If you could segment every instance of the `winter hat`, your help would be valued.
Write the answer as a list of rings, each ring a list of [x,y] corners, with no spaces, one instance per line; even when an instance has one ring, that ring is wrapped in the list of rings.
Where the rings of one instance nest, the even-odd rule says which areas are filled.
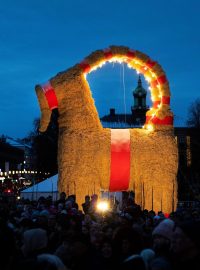
[[[178,225],[184,233],[185,234],[199,247],[200,247],[200,221],[188,220],[183,222],[182,222],[179,224]]]
[[[140,255],[135,254],[130,256],[127,259],[126,258],[122,264],[122,269],[125,270],[130,270],[135,269],[146,270],[146,268],[145,263],[143,259]]]
[[[67,211],[65,209],[61,211],[61,214],[67,215]]]
[[[31,217],[32,219],[37,218],[40,216],[40,211],[38,210],[34,210]]]
[[[155,252],[151,249],[145,249],[141,251],[140,255],[143,259],[145,264],[146,269],[148,269],[151,263],[155,256]]]
[[[43,209],[40,213],[40,217],[41,216],[49,217],[49,211],[44,209],[44,211]]]
[[[155,220],[160,220],[162,218],[158,215],[156,215],[152,218]]]
[[[175,225],[174,221],[170,219],[165,219],[159,223],[155,228],[152,233],[152,236],[159,235],[168,239],[171,241],[172,241],[173,237],[173,233]]]
[[[55,255],[49,254],[42,254],[37,256],[37,263],[38,269],[48,269],[63,270],[67,270],[67,269],[63,263],[60,258]]]
[[[34,228],[36,229],[31,229],[24,232],[23,237],[24,243],[22,247],[22,251],[25,256],[27,256],[33,253],[43,249],[47,247],[47,240],[48,242],[47,234],[45,230],[38,228]]]

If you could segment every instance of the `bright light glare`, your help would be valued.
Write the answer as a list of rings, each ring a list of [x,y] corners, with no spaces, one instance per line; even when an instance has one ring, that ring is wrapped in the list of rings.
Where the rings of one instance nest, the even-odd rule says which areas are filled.
[[[108,211],[109,207],[109,203],[106,201],[99,201],[97,204],[97,210],[103,212],[104,212]]]
[[[152,125],[148,124],[147,127],[147,128],[149,131],[153,131],[154,129]]]

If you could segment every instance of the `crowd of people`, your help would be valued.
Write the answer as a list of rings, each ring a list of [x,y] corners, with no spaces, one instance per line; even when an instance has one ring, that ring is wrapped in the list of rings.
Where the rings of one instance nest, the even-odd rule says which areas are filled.
[[[200,208],[187,208],[181,207],[169,214],[160,212],[156,213],[152,210],[141,209],[139,205],[135,204],[133,196],[125,197],[121,203],[110,197],[110,207],[106,212],[97,211],[97,204],[99,199],[97,195],[86,196],[81,208],[76,202],[76,195],[67,196],[61,192],[59,200],[53,202],[51,197],[46,198],[40,197],[38,201],[20,200],[10,202],[4,198],[0,202],[0,269],[11,270],[19,269],[24,270],[77,270],[82,269],[109,270],[114,269],[131,270],[169,270],[200,269]]]

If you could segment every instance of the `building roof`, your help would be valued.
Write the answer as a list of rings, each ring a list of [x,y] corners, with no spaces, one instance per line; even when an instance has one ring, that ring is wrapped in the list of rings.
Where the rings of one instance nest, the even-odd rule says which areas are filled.
[[[58,180],[58,174],[55,175],[39,183],[25,189],[26,190],[21,191],[21,195],[23,195],[23,193],[42,192],[57,192],[58,190],[57,186]]]

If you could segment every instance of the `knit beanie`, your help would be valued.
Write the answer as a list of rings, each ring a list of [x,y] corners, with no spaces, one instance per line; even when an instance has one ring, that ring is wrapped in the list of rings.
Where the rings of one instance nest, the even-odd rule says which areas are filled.
[[[55,255],[49,254],[44,254],[46,253],[37,256],[37,263],[38,269],[48,269],[63,270],[67,270],[67,269],[63,263],[60,258]]]
[[[48,242],[47,234],[45,230],[38,228],[34,228],[36,229],[31,229],[24,232],[23,237],[23,239],[24,243],[22,247],[22,251],[25,256],[27,256],[34,252],[36,252],[47,247],[47,240]]]
[[[173,233],[175,225],[174,221],[170,219],[165,219],[159,223],[155,228],[152,233],[152,236],[159,235],[168,239],[171,241],[172,241],[173,237]]]
[[[152,261],[155,257],[155,253],[152,249],[148,249],[147,247],[147,249],[143,249],[140,254],[140,255],[143,259],[145,264],[146,269],[149,269],[149,267]]]

